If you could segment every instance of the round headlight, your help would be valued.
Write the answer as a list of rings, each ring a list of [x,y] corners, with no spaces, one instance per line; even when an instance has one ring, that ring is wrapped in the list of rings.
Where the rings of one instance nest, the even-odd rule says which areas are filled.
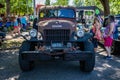
[[[120,40],[120,32],[118,35],[118,40]]]
[[[119,30],[117,31],[120,31],[120,27],[116,28]]]
[[[31,29],[29,33],[31,37],[36,37],[37,35],[37,30],[36,29],[32,29],[32,31]]]
[[[84,30],[78,30],[77,33],[78,38],[79,37],[83,37],[84,35]]]
[[[120,36],[120,33],[117,35]]]

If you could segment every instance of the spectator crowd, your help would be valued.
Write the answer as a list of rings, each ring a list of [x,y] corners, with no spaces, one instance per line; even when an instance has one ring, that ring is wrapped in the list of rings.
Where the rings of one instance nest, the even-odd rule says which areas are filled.
[[[6,32],[11,33],[11,35],[18,33],[19,36],[21,32],[22,31],[26,31],[31,25],[32,20],[33,22],[33,15],[22,15],[24,16],[18,15],[5,17],[1,15],[0,16],[0,31],[2,31]]]

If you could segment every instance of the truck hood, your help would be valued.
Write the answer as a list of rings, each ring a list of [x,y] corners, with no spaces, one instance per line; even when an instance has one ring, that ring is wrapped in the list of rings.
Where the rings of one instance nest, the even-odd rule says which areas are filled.
[[[37,28],[41,30],[46,29],[74,29],[76,25],[75,24],[74,22],[66,20],[43,20],[45,21],[40,21],[38,24],[39,28]]]

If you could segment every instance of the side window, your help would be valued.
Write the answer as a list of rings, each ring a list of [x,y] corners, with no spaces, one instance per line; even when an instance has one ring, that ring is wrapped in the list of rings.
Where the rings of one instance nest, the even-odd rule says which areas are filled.
[[[71,9],[59,9],[58,12],[58,17],[59,17],[72,18],[76,17],[75,16],[75,14],[73,10]]]
[[[56,16],[55,11],[50,9],[51,10],[48,9],[44,11],[41,11],[39,15],[41,19],[42,18],[48,18],[55,17]]]
[[[55,17],[54,12],[54,10],[48,10],[46,14],[48,15],[45,17]]]
[[[40,18],[43,18],[44,17],[44,13],[42,12],[40,12]]]

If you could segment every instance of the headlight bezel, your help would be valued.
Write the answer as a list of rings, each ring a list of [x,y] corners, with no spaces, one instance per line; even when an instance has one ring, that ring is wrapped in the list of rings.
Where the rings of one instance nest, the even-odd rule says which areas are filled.
[[[77,37],[79,37],[80,38],[84,36],[85,33],[83,29],[79,29],[79,31],[78,29],[76,33]]]
[[[37,30],[35,29],[31,29],[29,32],[30,37],[34,38],[37,37]]]
[[[120,33],[118,33],[118,36],[120,36]]]
[[[118,27],[117,30],[120,31],[120,27]]]

